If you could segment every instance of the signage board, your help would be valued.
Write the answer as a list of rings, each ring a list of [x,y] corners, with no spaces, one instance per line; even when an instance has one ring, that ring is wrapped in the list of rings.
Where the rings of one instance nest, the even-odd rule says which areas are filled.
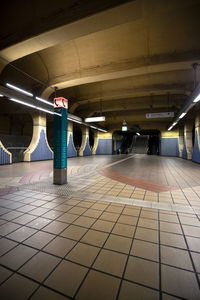
[[[153,118],[170,118],[174,117],[174,112],[162,112],[160,113],[150,113],[146,114],[146,118],[148,119]]]
[[[68,109],[68,100],[62,97],[57,97],[55,98],[54,99],[54,108],[62,108],[60,107],[67,109]]]

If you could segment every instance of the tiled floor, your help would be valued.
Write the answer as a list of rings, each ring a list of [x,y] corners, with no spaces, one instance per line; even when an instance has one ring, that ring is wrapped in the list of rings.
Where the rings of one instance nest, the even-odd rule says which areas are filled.
[[[0,296],[2,300],[41,299],[57,300],[66,299],[94,300],[171,299],[200,299],[200,229],[199,200],[200,188],[195,186],[158,193],[131,186],[99,174],[92,175],[94,183],[85,187],[81,197],[69,196],[60,196],[55,193],[48,193],[28,190],[16,185],[14,189],[6,189],[0,198]],[[157,202],[158,210],[138,205],[126,205],[126,199],[137,199],[150,204]],[[158,199],[165,199],[167,204],[166,209],[162,209],[162,203]],[[174,200],[179,198],[180,202]]]

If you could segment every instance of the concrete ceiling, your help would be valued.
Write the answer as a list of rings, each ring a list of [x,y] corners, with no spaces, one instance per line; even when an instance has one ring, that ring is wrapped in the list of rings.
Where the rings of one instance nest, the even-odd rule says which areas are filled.
[[[200,0],[175,0],[171,1],[151,0],[119,1],[71,1],[66,5],[66,1],[57,1],[59,9],[48,5],[40,9],[39,1],[35,1],[38,6],[38,12],[36,6],[34,12],[37,16],[34,28],[34,17],[30,19],[31,25],[27,30],[28,18],[18,20],[14,19],[16,23],[16,27],[9,25],[8,32],[1,35],[0,51],[1,61],[0,66],[2,70],[0,79],[3,84],[8,81],[46,98],[52,97],[52,87],[58,86],[58,94],[69,99],[70,112],[83,117],[102,114],[106,115],[106,127],[113,130],[121,127],[122,122],[125,118],[129,126],[138,125],[143,129],[156,128],[166,128],[171,119],[146,119],[145,114],[151,112],[178,111],[183,105],[194,88],[194,74],[191,63],[200,62],[199,16],[200,6]],[[24,14],[28,13],[26,5],[23,9]],[[36,81],[28,77],[26,73],[37,79]],[[15,68],[6,63],[12,62]],[[40,20],[47,20],[44,25]],[[17,67],[25,73],[18,72]],[[69,16],[64,18],[68,10]],[[49,18],[44,19],[48,14]]]

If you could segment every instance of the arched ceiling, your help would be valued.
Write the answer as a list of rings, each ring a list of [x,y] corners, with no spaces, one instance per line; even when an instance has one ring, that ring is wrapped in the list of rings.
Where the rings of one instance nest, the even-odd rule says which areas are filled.
[[[130,125],[137,124],[142,128],[159,127],[166,128],[171,119],[146,119],[146,113],[153,112],[178,111],[183,105],[194,88],[194,73],[192,67],[193,62],[200,62],[199,16],[200,6],[200,0],[177,0],[171,1],[149,0],[136,0],[111,8],[116,2],[120,4],[128,1],[107,1],[111,6],[104,7],[104,0],[101,7],[88,5],[94,1],[86,1],[89,9],[84,12],[77,13],[77,19],[62,21],[62,26],[58,27],[61,23],[50,22],[49,27],[50,31],[46,31],[45,26],[36,26],[37,35],[33,33],[28,35],[29,39],[16,40],[13,34],[13,39],[3,36],[3,45],[9,45],[9,47],[1,47],[0,55],[3,59],[2,62],[11,61],[14,66],[27,73],[38,80],[37,82],[8,65],[2,70],[0,79],[3,84],[7,81],[11,82],[46,98],[52,97],[52,87],[58,86],[58,94],[69,99],[70,112],[83,117],[102,114],[106,116],[105,126],[110,129],[119,129],[124,118]],[[63,7],[63,16],[66,9],[63,1],[59,1]],[[72,2],[78,6],[79,1],[70,1],[72,9]],[[43,10],[39,12],[40,18]],[[49,7],[50,13],[53,9]],[[25,25],[27,20],[23,20]]]

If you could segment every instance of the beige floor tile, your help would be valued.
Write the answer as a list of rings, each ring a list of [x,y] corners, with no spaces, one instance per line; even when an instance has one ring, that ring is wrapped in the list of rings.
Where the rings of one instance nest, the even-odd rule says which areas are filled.
[[[25,244],[33,247],[39,249],[43,248],[46,244],[50,242],[55,236],[55,235],[40,231],[40,232],[35,233],[34,235],[29,238],[24,242]]]
[[[40,252],[37,254],[24,265],[19,271],[20,273],[26,275],[31,278],[40,282],[44,280],[54,268],[60,261],[60,259],[48,254],[41,252]]]
[[[0,283],[1,285],[3,281],[4,281],[14,273],[9,270],[1,266],[0,267]]]
[[[50,223],[52,224],[49,224],[42,229],[42,231],[48,232],[54,234],[58,234],[68,227],[69,226],[68,224],[57,221],[53,221],[53,222]]]
[[[20,225],[15,224],[10,222],[7,223],[0,226],[0,235],[1,235],[3,236],[8,234],[21,227],[20,226]]]
[[[1,257],[0,259],[0,263],[14,270],[16,270],[22,265],[35,254],[37,253],[37,251],[29,247],[23,245],[19,245],[13,249],[6,254]]]
[[[132,299],[143,300],[147,299],[150,300],[159,300],[159,292],[156,291],[152,289],[146,288],[142,286],[132,283],[123,280],[118,300],[134,300]]]
[[[150,229],[146,229],[144,228],[138,227],[136,230],[135,238],[138,239],[145,240],[143,241],[148,241],[156,243],[158,243],[158,231]]]
[[[123,272],[127,257],[127,255],[117,253],[109,250],[105,250],[103,249],[98,256],[93,267],[94,268],[101,271],[109,273],[113,275],[119,276],[121,277]]]
[[[192,271],[193,271],[193,269],[190,258],[187,250],[177,249],[171,247],[165,246],[161,246],[161,263],[167,264],[173,266],[177,266],[175,267],[186,269]]]
[[[93,209],[89,209],[82,215],[84,216],[93,217],[94,218],[98,218],[102,213],[102,211],[97,210]]]
[[[89,230],[81,240],[81,242],[83,242],[96,246],[101,247],[105,241],[108,235],[109,234],[93,230]]]
[[[181,228],[179,224],[171,223],[161,221],[160,224],[160,230],[162,231],[169,232],[173,233],[182,234],[182,232]]]
[[[78,207],[73,207],[72,209],[68,211],[69,213],[79,215],[83,214],[87,209],[86,208]]]
[[[147,219],[143,218],[140,218],[138,224],[139,227],[144,227],[146,228],[158,230],[158,221],[156,220]]]
[[[94,260],[100,250],[99,248],[89,245],[81,243],[78,243],[67,256],[66,259],[68,259],[83,265],[90,267]]]
[[[57,206],[53,209],[64,212],[66,212],[70,210],[71,208],[72,210],[72,206],[70,205],[62,204]]]
[[[116,278],[97,272],[92,270],[93,271],[90,271],[85,281],[77,295],[76,299],[81,300],[86,300],[84,299],[91,300],[103,300],[101,299],[108,300],[115,300],[120,282],[120,280]]]
[[[160,240],[161,244],[162,244],[175,247],[186,249],[187,248],[185,242],[184,237],[182,235],[170,233],[164,232],[160,232]]]
[[[139,209],[135,209],[129,208],[126,207],[126,209],[125,207],[122,214],[125,215],[133,216],[137,217],[139,214],[140,209],[139,211]]]
[[[2,218],[5,220],[9,220],[7,221],[15,219],[23,214],[20,212],[15,211],[11,211],[9,212],[8,213],[3,215]],[[29,215],[26,215],[27,214],[23,215],[25,219],[26,216],[28,216],[29,218]],[[30,217],[31,218],[31,215]]]
[[[197,272],[200,273],[200,253],[195,253],[191,252],[192,258]]]
[[[85,201],[81,201],[77,206],[78,207],[85,208],[89,208],[95,203],[93,202]]]
[[[19,224],[24,225],[28,223],[37,218],[38,217],[34,216],[26,214],[27,215],[23,215],[15,219],[14,222],[19,223]]]
[[[27,224],[27,226],[31,227],[35,229],[41,229],[51,222],[51,220],[45,218],[39,217],[38,218],[34,220]]]
[[[54,271],[45,282],[46,285],[62,293],[71,297],[73,297],[81,282],[86,274],[88,270],[87,268],[83,267],[67,261],[62,261],[61,263]]]
[[[114,227],[114,229],[112,231],[113,234],[121,235],[127,237],[132,237],[134,233],[135,229],[135,226],[128,225],[117,223]]]
[[[59,217],[63,214],[63,212],[54,210],[52,210],[48,212],[43,215],[44,218],[48,218],[53,220]]]
[[[168,214],[160,213],[160,221],[163,221],[175,223],[179,223],[178,217],[176,215],[172,215]]]
[[[49,252],[47,253],[53,254],[57,256],[63,257],[73,248],[76,243],[75,241],[70,240],[66,238],[58,237],[57,237],[51,241],[44,249],[44,251]]]
[[[37,232],[37,230],[23,226],[22,227],[18,229],[12,233],[9,234],[8,237],[9,238],[19,242],[22,242],[23,241],[32,235]]]
[[[88,217],[84,216],[80,216],[79,218],[75,220],[73,224],[81,226],[88,228],[92,226],[96,220],[95,218]]]
[[[119,216],[119,214],[113,213],[105,212],[101,215],[100,219],[107,221],[109,221],[116,222]]]
[[[200,297],[200,292],[194,273],[171,267],[162,265],[161,267],[162,279],[162,287],[163,291],[170,293],[174,295],[188,299],[199,299]]]
[[[110,205],[106,210],[106,212],[119,213],[120,215],[121,211],[122,213],[123,207],[116,206],[112,205]]]
[[[200,242],[199,238],[191,237],[186,236],[186,239],[190,250],[195,251],[196,251],[200,252]]]
[[[1,238],[0,241],[0,256],[4,254],[8,251],[12,249],[13,248],[19,244],[15,242],[7,239],[5,238]]]
[[[52,291],[49,289],[42,286],[41,286],[31,298],[31,300],[66,300],[71,298],[65,297],[57,293]]]
[[[131,241],[131,239],[124,237],[118,236],[111,234],[106,242],[105,246],[104,246],[105,248],[121,252],[128,254],[130,249]]]
[[[158,220],[158,212],[153,212],[147,211],[143,209],[142,210],[140,217],[143,218],[153,219]]]
[[[0,295],[3,296],[4,294],[3,300],[11,300],[16,299],[24,300],[28,299],[31,294],[37,289],[38,286],[39,285],[34,282],[25,278],[24,277],[17,274],[15,274],[12,276],[0,286]]]
[[[137,256],[148,259],[153,260],[158,262],[159,260],[159,251],[158,244],[148,243],[150,242],[145,242],[137,240],[134,240],[133,245],[131,250],[131,254],[135,256]]]
[[[31,214],[36,216],[40,216],[48,212],[49,210],[50,209],[42,208],[43,207],[39,208],[41,207],[37,208],[31,211]]]
[[[87,232],[87,229],[79,226],[71,225],[68,228],[63,231],[60,235],[64,237],[71,238],[69,239],[77,240],[81,239],[83,235]]]
[[[184,233],[185,233],[185,235],[196,237],[200,238],[200,227],[196,227],[187,225],[182,225]]]
[[[137,222],[138,218],[133,216],[121,215],[118,220],[118,223],[127,224],[127,225],[131,225],[135,226]]]
[[[110,232],[112,230],[114,223],[112,222],[101,220],[97,220],[92,227],[92,229],[93,229],[105,232]]]
[[[57,219],[57,221],[59,221],[71,224],[71,223],[75,221],[79,216],[75,214],[66,213],[64,214]]]
[[[159,288],[159,267],[158,263],[153,262],[138,258],[133,257],[129,257],[129,258],[124,278],[127,279],[155,288]]]
[[[162,300],[177,300],[177,297],[175,297],[162,293]]]
[[[103,211],[104,210],[108,207],[109,204],[104,204],[96,203],[90,208]]]

